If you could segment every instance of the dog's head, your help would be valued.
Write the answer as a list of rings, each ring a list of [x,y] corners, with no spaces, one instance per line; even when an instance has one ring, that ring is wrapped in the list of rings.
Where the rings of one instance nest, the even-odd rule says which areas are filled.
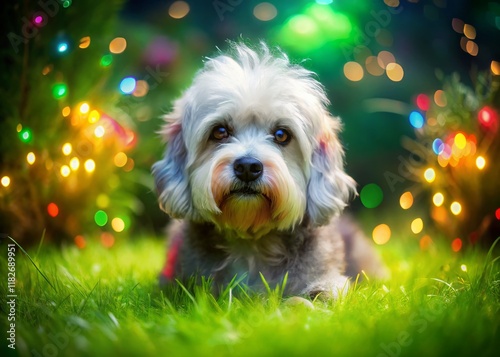
[[[223,230],[229,230],[244,238],[258,238],[272,230],[290,230],[306,217],[314,225],[326,224],[332,216],[341,212],[351,193],[355,192],[355,182],[343,171],[343,149],[337,136],[340,126],[339,119],[330,115],[326,108],[328,100],[320,83],[313,78],[313,73],[297,65],[291,64],[283,52],[274,57],[264,44],[257,52],[242,44],[233,44],[232,55],[221,55],[207,61],[204,67],[195,77],[193,83],[175,103],[173,111],[166,116],[166,124],[161,133],[169,144],[163,159],[154,164],[153,171],[161,207],[173,217],[213,223]]]

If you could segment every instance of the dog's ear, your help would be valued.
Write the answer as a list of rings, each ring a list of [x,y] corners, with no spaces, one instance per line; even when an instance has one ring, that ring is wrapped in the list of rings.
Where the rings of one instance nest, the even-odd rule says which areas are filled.
[[[182,124],[184,116],[189,115],[189,109],[183,106],[182,99],[176,102],[172,113],[165,116],[166,123],[160,133],[167,143],[167,147],[163,159],[155,163],[152,167],[152,171],[155,181],[156,189],[158,194],[160,207],[173,218],[183,218],[187,216],[192,209],[191,198],[191,191],[186,171],[187,151],[183,135],[183,131]]]
[[[311,171],[307,189],[307,213],[311,221],[315,225],[322,225],[327,223],[333,216],[341,213],[351,196],[356,193],[356,185],[354,180],[344,172],[343,163],[344,154],[342,146],[338,138],[337,134],[340,128],[340,119],[325,115],[324,122],[324,127],[321,133],[313,145],[314,149],[312,154],[311,163]]]

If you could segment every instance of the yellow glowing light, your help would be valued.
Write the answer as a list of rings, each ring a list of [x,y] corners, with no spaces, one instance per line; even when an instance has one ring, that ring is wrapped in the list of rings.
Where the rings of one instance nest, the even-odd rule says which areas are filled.
[[[463,32],[466,37],[470,39],[475,39],[476,37],[476,31],[473,25],[465,24],[463,28]]]
[[[63,165],[60,170],[61,175],[64,177],[68,177],[71,171],[69,166],[65,165]]]
[[[431,168],[427,168],[424,173],[424,177],[427,182],[431,183],[435,180],[436,176],[435,170]]]
[[[72,150],[72,145],[69,143],[65,143],[62,147],[62,151],[65,156],[67,156],[71,154]]]
[[[108,196],[105,194],[99,194],[96,200],[96,203],[99,208],[107,208],[109,205],[110,201],[109,196]]]
[[[49,65],[45,66],[42,70],[42,75],[46,75],[52,71],[53,67],[52,65]]]
[[[433,199],[432,199],[435,206],[439,207],[440,206],[444,203],[444,196],[441,192],[437,192],[439,193],[434,194]]]
[[[78,169],[80,165],[79,159],[77,157],[73,157],[70,161],[69,165],[72,170],[74,171],[78,170]]]
[[[420,218],[415,218],[411,223],[411,229],[414,234],[416,234],[420,233],[423,229],[423,220]]]
[[[381,245],[385,244],[390,240],[391,232],[390,228],[388,225],[384,224],[379,224],[381,225],[376,226],[373,231],[372,233],[372,237],[375,243]]]
[[[117,232],[121,232],[124,230],[125,226],[125,225],[124,221],[120,218],[116,217],[118,218],[113,218],[112,222],[111,220],[111,225],[114,231],[115,230]]]
[[[89,103],[83,103],[81,104],[79,109],[80,113],[85,114],[87,114],[88,113],[90,108],[88,104]]]
[[[351,81],[360,81],[363,77],[364,75],[362,66],[359,63],[351,61],[352,62],[347,62],[344,66],[343,71],[344,69],[344,74],[347,79]]]
[[[460,203],[456,201],[455,201],[451,204],[450,208],[451,212],[455,215],[459,215],[461,213],[462,209],[462,207]]]
[[[16,127],[16,130],[18,133],[21,132],[23,127],[22,124],[18,124]]]
[[[128,158],[126,154],[122,152],[118,152],[114,157],[114,164],[118,167],[122,167],[126,165],[127,163]]]
[[[100,125],[95,128],[94,133],[96,137],[101,138],[104,136],[105,132],[105,130],[103,126]]]
[[[459,133],[455,135],[454,142],[458,149],[464,149],[467,143],[467,141],[465,136],[463,133]]]
[[[89,47],[91,40],[89,36],[86,36],[80,39],[80,41],[79,48],[84,49]]]
[[[500,75],[500,62],[495,61],[493,60],[490,65],[491,71],[494,75]]]
[[[402,66],[396,63],[389,63],[386,67],[386,73],[389,79],[395,82],[398,82],[402,80],[404,76],[404,71],[402,67]]]
[[[465,272],[467,272],[467,266],[464,264],[461,265],[461,270]]]
[[[100,113],[96,110],[92,110],[89,115],[88,120],[89,123],[96,123],[100,118]]]
[[[256,18],[262,21],[269,21],[276,17],[277,15],[277,10],[275,6],[267,2],[263,2],[255,6],[253,10],[253,13]]]
[[[117,37],[112,40],[109,45],[109,50],[110,52],[115,54],[119,54],[125,51],[127,44],[126,39],[122,37]]]
[[[64,117],[68,117],[70,115],[71,111],[70,107],[68,106],[67,106],[63,108],[62,113],[62,114]]]
[[[479,170],[485,169],[484,168],[486,164],[486,161],[484,157],[480,156],[479,155],[476,159],[476,165]]]
[[[387,6],[394,7],[398,7],[400,3],[399,0],[384,0],[384,2]]]
[[[33,152],[29,152],[27,155],[27,160],[28,164],[33,165],[36,159],[36,157],[34,153]]]
[[[1,182],[2,186],[7,187],[10,185],[11,181],[10,177],[6,176],[3,176],[0,181],[0,184]]]
[[[172,18],[176,19],[180,19],[184,17],[189,13],[190,9],[190,8],[187,2],[183,1],[175,1],[175,2],[171,4],[169,8],[168,13]]]
[[[408,209],[412,206],[414,201],[413,196],[411,192],[406,192],[402,194],[400,198],[400,206],[404,209]]]
[[[85,170],[90,173],[94,171],[96,166],[94,160],[90,159],[89,159],[85,161],[84,166]]]

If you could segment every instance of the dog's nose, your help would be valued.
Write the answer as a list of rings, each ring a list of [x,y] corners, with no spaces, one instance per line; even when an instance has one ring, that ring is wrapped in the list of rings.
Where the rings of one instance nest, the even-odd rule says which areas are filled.
[[[258,160],[252,157],[247,156],[238,159],[234,161],[233,167],[235,175],[241,180],[245,182],[249,182],[253,181],[257,179],[262,175],[263,171],[263,167],[262,163]]]

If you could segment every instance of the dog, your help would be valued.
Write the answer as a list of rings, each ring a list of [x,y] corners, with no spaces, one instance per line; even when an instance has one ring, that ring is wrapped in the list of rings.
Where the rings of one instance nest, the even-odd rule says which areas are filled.
[[[348,201],[356,194],[356,183],[344,170],[344,151],[338,136],[341,126],[340,119],[331,115],[327,109],[329,103],[324,88],[315,78],[314,73],[297,64],[293,64],[280,49],[270,49],[264,42],[254,48],[242,43],[230,43],[230,51],[207,59],[202,68],[195,76],[192,84],[174,104],[172,112],[165,117],[165,124],[160,132],[167,145],[164,157],[152,167],[160,207],[173,218],[166,264],[160,276],[162,283],[186,281],[193,276],[202,276],[212,279],[215,286],[222,287],[236,276],[244,276],[244,281],[250,288],[259,290],[264,287],[263,276],[268,285],[280,284],[287,277],[284,294],[312,296],[322,293],[335,297],[347,290],[349,278],[363,272],[378,276],[383,268],[372,246],[355,225],[341,214]]]

